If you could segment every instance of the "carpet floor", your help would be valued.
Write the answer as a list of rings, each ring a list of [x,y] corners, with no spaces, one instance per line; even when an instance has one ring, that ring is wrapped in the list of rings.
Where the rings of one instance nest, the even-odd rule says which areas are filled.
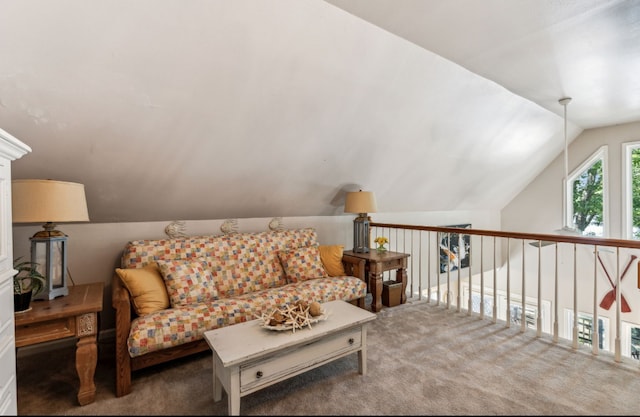
[[[639,415],[640,407],[637,396],[640,391],[640,368],[638,362],[627,358],[618,364],[607,351],[594,356],[587,348],[572,349],[566,339],[554,344],[548,337],[537,338],[534,331],[521,332],[519,328],[505,326],[503,322],[496,323],[422,302],[416,302],[383,309],[368,330],[368,372],[366,376],[358,375],[357,356],[353,354],[241,398],[241,414],[248,415]],[[116,398],[113,345],[101,344],[95,380],[97,388],[96,402],[80,407],[76,398],[78,383],[74,365],[74,347],[17,357],[18,415],[227,415],[227,396],[215,404],[212,393],[212,366],[210,353],[204,353],[135,372],[133,376],[132,394]]]

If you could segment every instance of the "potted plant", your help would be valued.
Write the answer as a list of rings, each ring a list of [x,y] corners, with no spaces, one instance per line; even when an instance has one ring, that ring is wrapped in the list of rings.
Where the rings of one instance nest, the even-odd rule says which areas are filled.
[[[18,272],[13,276],[14,292],[14,312],[27,311],[29,308],[32,297],[40,293],[46,287],[46,279],[37,269],[38,264],[30,261],[21,261],[21,257],[15,259],[13,267]]]

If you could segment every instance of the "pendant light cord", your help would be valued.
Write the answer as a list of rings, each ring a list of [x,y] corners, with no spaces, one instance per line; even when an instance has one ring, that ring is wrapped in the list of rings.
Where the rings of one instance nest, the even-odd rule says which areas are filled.
[[[569,193],[568,170],[568,148],[567,125],[567,106],[572,99],[570,97],[566,97],[559,100],[559,102],[564,108],[564,182],[565,186],[564,193],[564,197],[567,207],[570,202],[568,198]],[[567,220],[567,212],[564,212],[562,218],[563,216],[563,229],[568,229]]]

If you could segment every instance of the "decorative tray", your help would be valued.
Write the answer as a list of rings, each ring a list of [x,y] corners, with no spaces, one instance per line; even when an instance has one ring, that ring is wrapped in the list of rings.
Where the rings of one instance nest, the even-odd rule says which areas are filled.
[[[309,317],[308,321],[297,324],[292,323],[288,324],[274,325],[274,326],[267,324],[270,322],[266,319],[260,327],[270,330],[277,331],[282,331],[300,329],[304,327],[311,327],[311,325],[316,323],[327,319],[328,315],[325,313],[315,317]]]
[[[276,331],[283,331],[290,330],[295,331],[306,327],[311,328],[311,325],[327,319],[328,315],[319,303],[314,303],[308,304],[304,302],[297,302],[279,308],[275,308],[268,314],[263,314],[257,318],[261,321],[260,326],[266,329]]]

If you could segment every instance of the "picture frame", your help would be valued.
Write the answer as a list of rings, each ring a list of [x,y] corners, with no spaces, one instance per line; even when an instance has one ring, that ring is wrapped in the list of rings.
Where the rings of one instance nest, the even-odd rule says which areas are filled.
[[[470,267],[471,255],[471,238],[469,234],[459,233],[446,233],[438,232],[439,252],[439,269],[440,273],[444,273],[466,268]],[[456,225],[448,225],[443,227],[466,229],[470,229],[472,224],[460,224]]]

